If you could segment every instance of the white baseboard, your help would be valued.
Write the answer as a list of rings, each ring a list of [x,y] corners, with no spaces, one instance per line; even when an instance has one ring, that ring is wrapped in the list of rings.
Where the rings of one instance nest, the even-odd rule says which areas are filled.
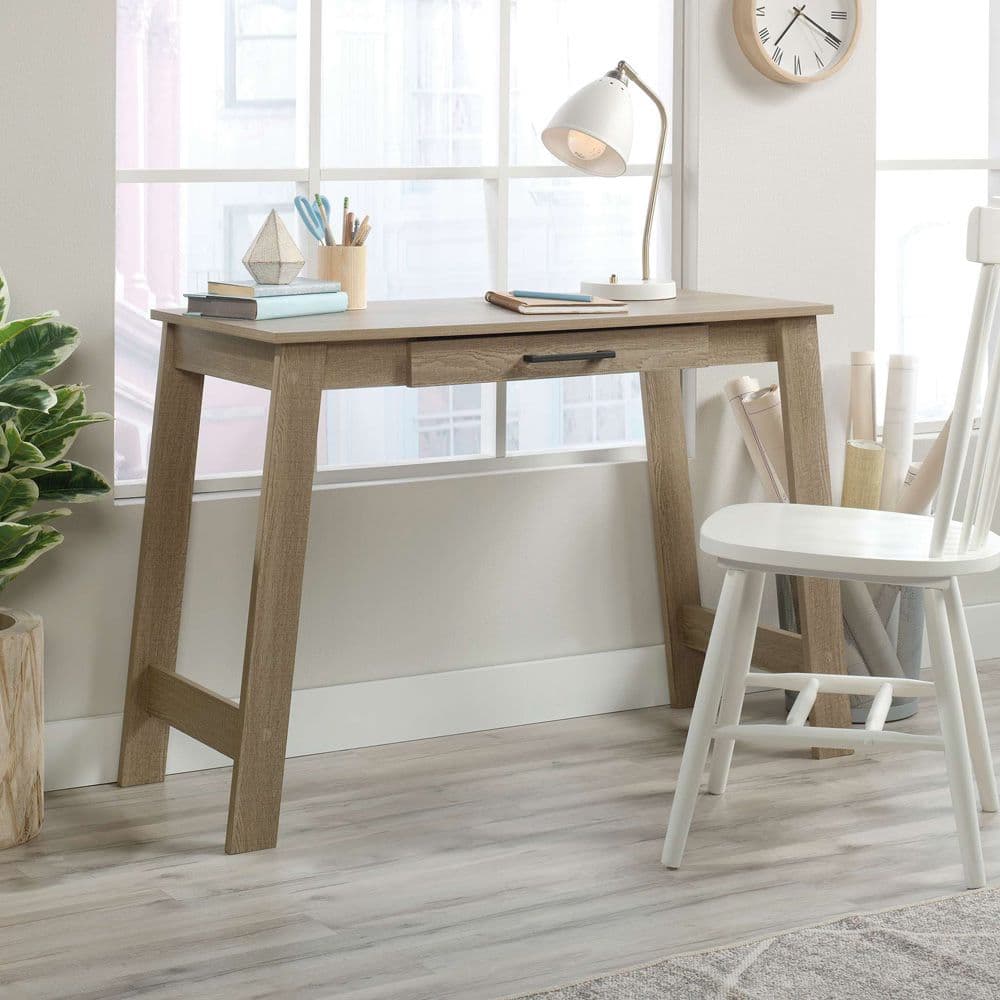
[[[620,711],[666,704],[667,694],[664,647],[660,645],[522,663],[470,669],[294,691],[287,753],[290,757]],[[121,714],[48,722],[45,727],[46,786],[48,790],[105,783],[116,780]],[[230,760],[175,730],[171,735],[167,769],[171,773],[227,766]]]
[[[1000,658],[1000,603],[985,604],[966,606],[966,614],[974,652],[977,659],[991,659]]]
[[[663,645],[294,691],[287,753],[290,757],[648,707],[668,703]],[[111,782],[116,776],[121,720],[120,714],[46,723],[46,788],[50,790]],[[968,606],[967,613],[975,653],[978,659],[1000,658],[1000,603]],[[170,774],[229,765],[228,759],[176,731],[171,736],[167,769]]]

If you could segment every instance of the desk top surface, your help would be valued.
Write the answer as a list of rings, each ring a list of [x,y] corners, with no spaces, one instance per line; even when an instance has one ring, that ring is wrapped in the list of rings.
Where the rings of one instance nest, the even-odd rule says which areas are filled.
[[[708,292],[682,290],[675,299],[629,303],[628,314],[566,314],[550,316],[522,315],[488,303],[483,298],[407,300],[371,302],[367,309],[333,314],[264,321],[214,319],[176,309],[152,311],[155,320],[270,344],[374,341],[542,333],[575,330],[681,325],[802,317],[832,314],[831,305]]]

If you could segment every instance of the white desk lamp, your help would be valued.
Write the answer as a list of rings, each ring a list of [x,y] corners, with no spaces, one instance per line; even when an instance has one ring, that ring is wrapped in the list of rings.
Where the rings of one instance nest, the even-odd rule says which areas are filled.
[[[617,67],[571,96],[557,111],[542,135],[542,142],[552,154],[565,163],[585,173],[605,177],[615,177],[625,173],[633,135],[632,106],[627,86],[630,79],[649,97],[659,112],[661,128],[646,217],[642,248],[642,279],[619,281],[614,274],[606,281],[586,281],[581,283],[581,292],[619,300],[656,300],[676,297],[676,282],[654,280],[650,278],[649,247],[667,130],[667,115],[663,103],[626,62],[620,61]]]

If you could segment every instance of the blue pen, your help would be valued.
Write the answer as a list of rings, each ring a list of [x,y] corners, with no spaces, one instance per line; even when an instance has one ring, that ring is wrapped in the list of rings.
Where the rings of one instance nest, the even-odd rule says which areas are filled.
[[[558,293],[534,291],[514,290],[510,294],[516,297],[577,302],[589,302],[593,301],[592,295],[572,293]]]

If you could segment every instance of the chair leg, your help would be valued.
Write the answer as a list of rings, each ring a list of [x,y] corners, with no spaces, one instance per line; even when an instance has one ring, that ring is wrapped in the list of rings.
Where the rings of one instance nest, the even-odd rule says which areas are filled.
[[[985,884],[985,870],[981,844],[971,762],[966,734],[962,700],[948,621],[945,595],[940,590],[928,589],[925,596],[928,636],[934,667],[934,679],[952,801],[967,888],[979,888]]]
[[[740,609],[748,586],[748,573],[730,568],[726,574],[698,688],[668,823],[661,863],[670,869],[679,867],[694,811],[701,779],[706,762],[733,647]]]
[[[1000,801],[985,715],[968,626],[957,580],[953,578],[950,589],[944,593],[956,664],[970,754],[978,788],[981,807],[984,812],[1000,812]]]
[[[717,722],[719,726],[737,725],[740,721],[759,617],[765,577],[764,572],[749,572],[734,629],[734,635],[729,667],[726,674]],[[707,789],[710,794],[720,795],[725,792],[735,746],[734,739],[715,740],[713,744]]]

